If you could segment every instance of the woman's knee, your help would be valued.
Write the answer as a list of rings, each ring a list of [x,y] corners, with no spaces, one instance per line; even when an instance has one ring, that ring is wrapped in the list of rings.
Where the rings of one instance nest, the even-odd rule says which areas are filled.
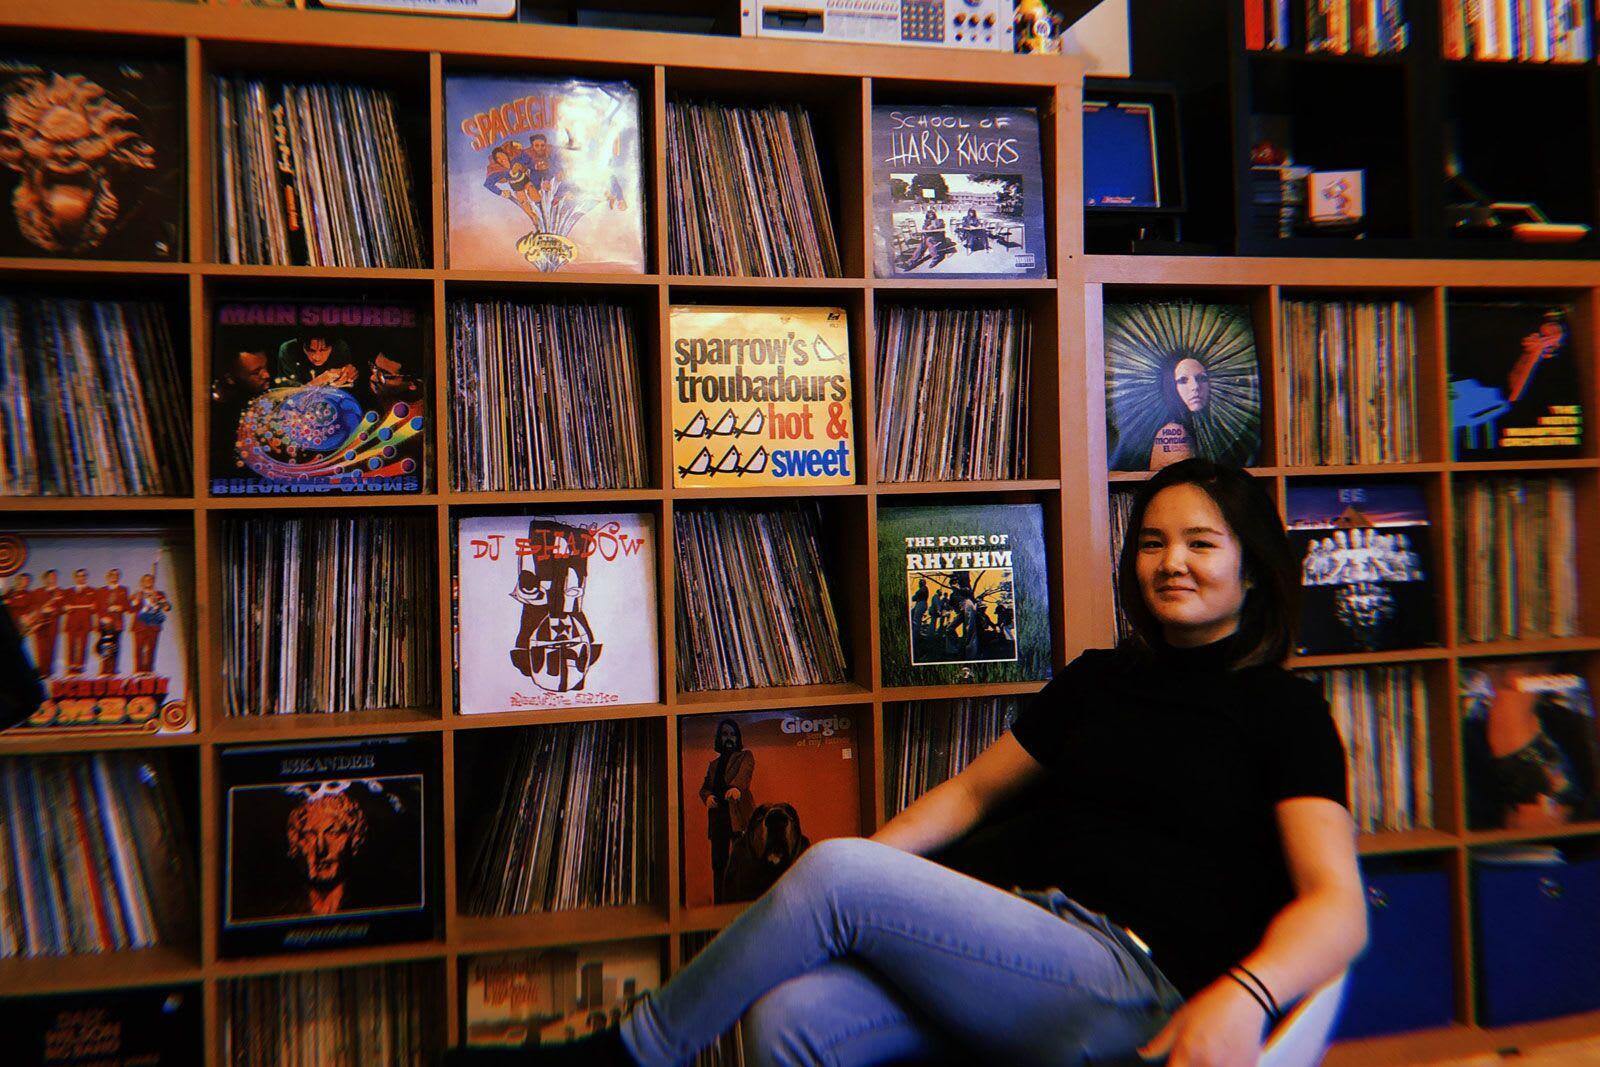
[[[741,1022],[742,1038],[746,1058],[756,1067],[789,1067],[804,1062],[803,1051],[810,1042],[805,1022],[813,1015],[814,984],[802,976],[774,987],[748,1009]]]
[[[791,870],[794,877],[801,880],[817,879],[831,885],[855,875],[873,872],[882,861],[886,850],[894,851],[888,846],[859,837],[843,837],[823,840],[811,845],[798,859]]]

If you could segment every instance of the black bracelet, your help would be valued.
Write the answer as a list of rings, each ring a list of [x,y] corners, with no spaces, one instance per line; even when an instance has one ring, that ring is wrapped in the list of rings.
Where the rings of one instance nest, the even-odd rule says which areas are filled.
[[[1230,970],[1224,973],[1246,990],[1262,1009],[1265,1017],[1270,1022],[1276,1022],[1273,1012],[1261,995],[1252,986]]]
[[[1269,1017],[1275,1022],[1282,1019],[1283,1013],[1271,991],[1260,978],[1247,968],[1240,964],[1235,966],[1252,980],[1265,997],[1269,1006]]]

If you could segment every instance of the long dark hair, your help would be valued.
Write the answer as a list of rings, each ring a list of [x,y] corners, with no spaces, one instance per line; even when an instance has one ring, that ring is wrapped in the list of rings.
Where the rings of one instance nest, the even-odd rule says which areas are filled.
[[[1276,506],[1258,481],[1238,467],[1198,457],[1168,465],[1142,484],[1135,497],[1119,559],[1118,587],[1123,609],[1134,630],[1134,641],[1149,649],[1164,644],[1162,627],[1145,601],[1137,573],[1139,535],[1149,503],[1163,489],[1176,485],[1193,485],[1205,492],[1217,506],[1242,549],[1243,577],[1249,582],[1234,643],[1233,668],[1282,662],[1292,647],[1298,614],[1300,573]]]
[[[713,748],[720,753],[720,737],[724,726],[731,727],[735,738],[735,751],[742,751],[744,747],[742,741],[742,732],[738,722],[731,718],[723,718],[718,723],[713,739]]]

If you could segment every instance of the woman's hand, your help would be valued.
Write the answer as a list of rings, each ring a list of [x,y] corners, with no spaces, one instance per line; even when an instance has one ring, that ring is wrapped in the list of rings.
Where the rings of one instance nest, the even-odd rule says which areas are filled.
[[[1166,1067],[1255,1067],[1259,1059],[1265,1012],[1249,993],[1230,978],[1223,977],[1201,991],[1183,1005],[1156,1036],[1138,1051],[1145,1059],[1155,1059],[1167,1054]]]

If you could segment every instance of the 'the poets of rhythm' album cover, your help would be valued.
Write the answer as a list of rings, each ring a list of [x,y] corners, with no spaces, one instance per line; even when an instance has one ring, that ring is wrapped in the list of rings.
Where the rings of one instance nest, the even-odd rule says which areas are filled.
[[[210,487],[214,495],[389,494],[423,491],[428,387],[424,356],[427,327],[417,308],[406,303],[250,300],[219,302],[214,316]]]
[[[22,636],[24,650],[45,687],[48,699],[16,730],[103,734],[189,732],[196,723],[189,693],[192,586],[192,559],[182,539],[173,530],[20,530],[0,533],[0,599]]]
[[[500,270],[642,272],[645,268],[639,92],[628,82],[459,75],[445,80],[449,261],[453,268]]]
[[[656,599],[656,530],[653,515],[628,513],[463,517],[457,528],[458,627],[457,654],[460,712],[467,714],[652,702],[660,699]]]

